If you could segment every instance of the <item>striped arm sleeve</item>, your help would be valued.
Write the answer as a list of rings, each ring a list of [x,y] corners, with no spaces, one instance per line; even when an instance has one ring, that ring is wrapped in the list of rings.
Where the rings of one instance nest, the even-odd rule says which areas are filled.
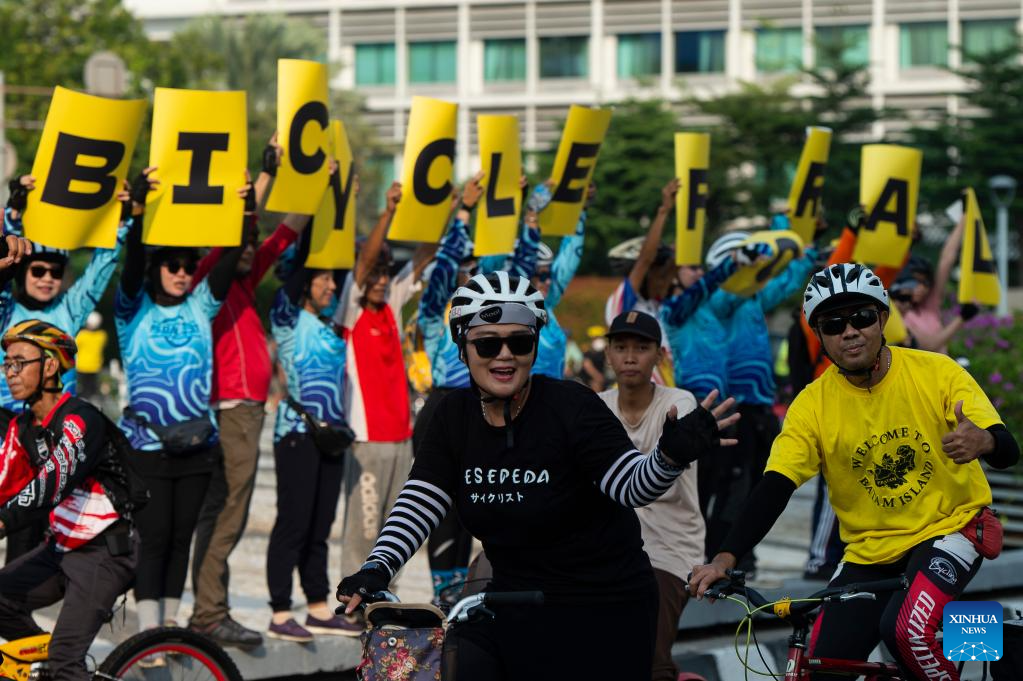
[[[634,448],[619,457],[609,468],[599,483],[599,489],[614,501],[624,506],[633,508],[645,506],[656,500],[670,488],[684,468],[671,465],[655,448],[654,453],[644,454]]]
[[[386,566],[392,578],[426,540],[430,533],[437,528],[450,509],[453,499],[439,487],[422,480],[409,479],[405,484],[388,516],[375,545],[367,560],[379,562]]]

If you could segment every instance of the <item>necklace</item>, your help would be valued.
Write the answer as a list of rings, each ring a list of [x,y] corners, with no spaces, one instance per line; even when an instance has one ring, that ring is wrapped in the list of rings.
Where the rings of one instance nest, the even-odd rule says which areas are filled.
[[[485,402],[481,401],[480,403],[482,415],[486,423],[493,425],[488,415]],[[516,407],[512,415],[512,420],[518,417],[524,405],[525,399],[525,394],[523,398]]]

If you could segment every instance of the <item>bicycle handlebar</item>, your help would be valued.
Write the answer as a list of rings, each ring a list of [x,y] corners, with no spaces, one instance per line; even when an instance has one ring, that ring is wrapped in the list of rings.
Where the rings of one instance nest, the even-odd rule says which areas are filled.
[[[803,599],[799,599],[791,603],[789,610],[791,614],[805,614],[819,607],[824,603],[840,599],[855,594],[868,594],[872,596],[881,593],[908,589],[908,580],[902,575],[895,578],[889,578],[870,582],[852,583],[845,585],[825,588]],[[750,604],[757,608],[761,608],[771,603],[762,594],[751,588],[745,586],[745,576],[742,572],[733,571],[728,579],[719,580],[706,590],[705,596],[718,599],[737,593],[746,597]]]
[[[495,592],[491,593],[483,592],[483,603],[491,605],[542,605],[544,602],[544,593],[541,591],[524,591],[520,592]]]

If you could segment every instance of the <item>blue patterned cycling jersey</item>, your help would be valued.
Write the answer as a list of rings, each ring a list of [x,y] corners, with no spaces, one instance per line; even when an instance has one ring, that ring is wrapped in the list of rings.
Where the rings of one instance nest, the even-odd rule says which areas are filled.
[[[720,284],[730,277],[737,269],[734,260],[729,255],[717,266],[680,294],[670,297],[663,302],[660,312],[661,320],[674,361],[673,366],[675,386],[692,392],[700,401],[716,388],[723,397],[727,388],[727,373],[728,357],[725,331],[720,321],[707,303]]]
[[[557,320],[554,310],[575,274],[581,260],[586,219],[587,214],[584,209],[580,214],[574,235],[563,237],[557,254],[551,266],[551,278],[549,290],[545,298],[545,308],[548,313],[548,321],[540,333],[538,354],[532,372],[558,379],[563,379],[567,337]]]
[[[128,297],[119,286],[115,296],[115,320],[121,355],[128,381],[128,405],[148,421],[160,425],[170,425],[206,416],[216,425],[209,403],[211,389],[213,352],[212,322],[222,303],[214,298],[209,288],[208,279],[203,279],[180,305],[158,306],[143,287],[134,297]],[[162,449],[161,441],[152,430],[132,419],[123,416],[119,424],[135,449],[154,451]],[[215,429],[208,443],[211,447],[219,441]]]
[[[17,302],[10,282],[0,292],[0,332],[24,320],[35,319],[51,323],[72,336],[76,336],[101,298],[116,268],[118,257],[127,235],[131,222],[127,221],[118,227],[116,245],[110,249],[95,248],[90,263],[67,291],[61,293],[45,307],[34,311]],[[22,411],[25,403],[15,400],[10,394],[6,380],[0,380],[0,407],[17,412]],[[4,215],[4,234],[15,234],[20,236],[23,232],[21,220],[10,217],[10,209],[6,209]],[[72,369],[62,376],[65,392],[76,394],[76,371]],[[5,356],[5,351],[0,347],[0,362]]]
[[[740,297],[720,289],[711,297],[709,305],[721,322],[725,332],[728,354],[728,382],[726,396],[735,398],[739,404],[772,405],[776,396],[771,345],[765,315],[793,295],[803,290],[815,265],[817,254],[815,248],[807,247],[802,257],[793,261],[758,293],[748,298]]]
[[[346,359],[346,343],[328,323],[292,302],[287,295],[285,287],[281,287],[276,293],[270,314],[272,335],[277,344],[279,360],[286,374],[288,394],[315,418],[336,425],[346,423],[343,403]],[[307,431],[305,422],[284,400],[278,404],[274,434],[275,443],[292,432],[303,433]]]

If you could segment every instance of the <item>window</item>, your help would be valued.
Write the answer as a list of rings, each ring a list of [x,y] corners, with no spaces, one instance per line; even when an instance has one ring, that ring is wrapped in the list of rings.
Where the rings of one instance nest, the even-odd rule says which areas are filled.
[[[803,44],[801,28],[780,28],[778,29],[762,29],[757,31],[756,38],[756,51],[755,58],[757,70],[765,73],[797,70],[803,66],[802,51]]]
[[[692,32],[679,32],[675,34],[675,73],[716,73],[725,71],[725,31],[694,31]]]
[[[379,44],[356,44],[355,49],[356,85],[393,85],[395,81],[395,46],[391,43],[381,43]]]
[[[1016,30],[1015,22],[1011,20],[985,20],[981,21],[968,21],[963,23],[962,30],[962,49],[964,61],[970,61],[970,56],[982,56],[990,53],[997,52],[1019,45],[1020,38]]]
[[[643,34],[626,34],[618,35],[617,60],[617,69],[618,77],[624,79],[658,75],[661,71],[661,35],[657,33],[645,33]]]
[[[943,22],[929,22],[927,23],[906,24],[900,25],[900,67],[907,68],[926,66],[947,66],[948,47],[947,30],[947,24]]]
[[[835,67],[839,65],[847,67],[863,67],[869,65],[869,35],[867,26],[828,26],[815,29],[816,36],[815,45],[817,65],[825,67]]]
[[[526,45],[524,39],[502,39],[498,40],[487,40],[484,44],[484,80],[488,82],[501,81],[521,81],[526,79]]]
[[[585,78],[588,73],[588,38],[584,36],[575,36],[571,37],[540,38],[540,78]]]
[[[409,83],[452,83],[456,82],[457,68],[456,43],[452,41],[434,42],[410,42],[408,54],[409,78]]]

